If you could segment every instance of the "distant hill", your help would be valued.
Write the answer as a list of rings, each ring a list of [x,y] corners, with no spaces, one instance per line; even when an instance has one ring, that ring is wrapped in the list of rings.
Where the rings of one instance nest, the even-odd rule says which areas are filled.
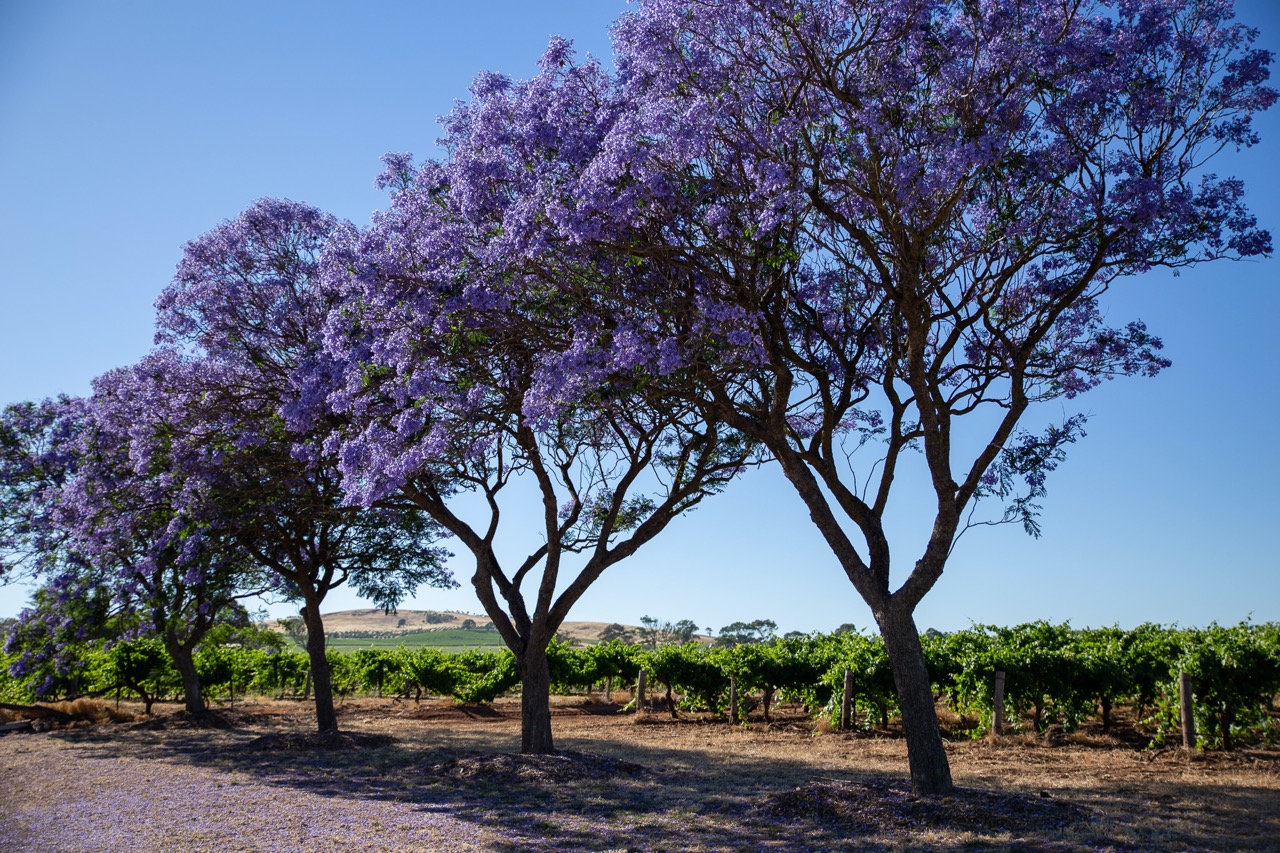
[[[401,609],[391,613],[375,608],[340,611],[322,614],[327,634],[358,631],[400,633],[461,628],[466,620],[473,620],[477,630],[489,629],[492,623],[488,616],[457,611],[429,611]],[[612,623],[591,621],[566,621],[559,630],[559,635],[584,644],[598,643],[602,631]],[[278,620],[270,620],[265,627],[283,631]],[[635,626],[623,626],[638,638],[640,629]],[[700,635],[694,638],[702,643],[711,640],[706,636]]]
[[[327,633],[354,631],[405,632],[438,629],[460,628],[465,620],[471,619],[478,629],[490,624],[490,620],[485,616],[454,611],[432,611],[400,610],[388,613],[378,608],[340,611],[322,615]]]

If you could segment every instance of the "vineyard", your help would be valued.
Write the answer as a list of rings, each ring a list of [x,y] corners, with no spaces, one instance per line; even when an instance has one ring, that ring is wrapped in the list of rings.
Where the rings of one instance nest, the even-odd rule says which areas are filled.
[[[453,650],[484,648],[503,648],[501,636],[491,631],[487,632],[473,629],[448,628],[402,632],[350,631],[326,633],[327,647],[343,651],[353,651],[361,649],[395,649],[401,647],[447,648]]]
[[[948,634],[930,632],[922,637],[936,698],[959,718],[959,729],[974,739],[988,734],[993,724],[995,673],[1004,672],[1003,704],[1006,731],[1072,731],[1090,719],[1108,731],[1116,707],[1129,707],[1155,746],[1174,741],[1179,730],[1179,674],[1189,675],[1193,689],[1196,730],[1200,747],[1227,750],[1242,744],[1274,745],[1280,738],[1280,625],[1269,623],[1187,629],[1146,625],[1128,631],[1117,628],[1083,629],[1037,622],[1011,627],[976,626]],[[886,730],[899,718],[892,675],[881,639],[849,631],[727,646],[696,644],[644,646],[613,641],[581,648],[555,643],[549,650],[553,691],[560,694],[619,693],[634,707],[647,699],[648,710],[677,717],[686,712],[707,712],[740,721],[753,714],[767,721],[778,704],[787,703],[830,726]],[[341,696],[451,697],[461,704],[488,703],[518,688],[520,680],[514,657],[506,650],[469,649],[455,652],[407,644],[393,649],[328,650],[335,691]],[[181,694],[181,681],[159,640],[134,638],[106,647],[87,647],[75,662],[52,672],[24,672],[24,661],[11,654],[0,669],[0,702],[29,702],[38,678],[45,697],[125,696],[150,704]],[[209,695],[232,701],[247,694],[280,698],[304,696],[309,688],[307,654],[289,647],[259,648],[222,644],[204,646],[195,657],[201,681]],[[648,696],[636,696],[642,672]]]

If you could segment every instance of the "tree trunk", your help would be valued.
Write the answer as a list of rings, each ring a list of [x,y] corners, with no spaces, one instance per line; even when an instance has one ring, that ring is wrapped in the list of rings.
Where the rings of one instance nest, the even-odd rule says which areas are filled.
[[[554,750],[549,703],[550,691],[549,664],[545,649],[527,649],[518,659],[522,683],[521,726],[521,752],[525,754],[553,754]]]
[[[181,677],[184,694],[185,711],[192,715],[199,715],[205,713],[207,709],[203,696],[201,683],[194,662],[192,650],[181,646],[170,646],[168,651]]]
[[[937,718],[930,680],[918,632],[911,614],[899,614],[887,609],[876,615],[892,670],[907,743],[909,766],[913,793],[926,796],[949,794],[954,788]]]
[[[1104,694],[1100,700],[1101,711],[1102,731],[1105,733],[1109,732],[1111,723],[1112,700],[1109,694]]]
[[[309,602],[302,610],[302,616],[308,630],[306,645],[310,663],[310,676],[314,690],[318,732],[323,733],[334,733],[338,731],[337,717],[333,700],[332,679],[331,672],[326,656],[326,643],[322,619],[319,612],[318,602]]]

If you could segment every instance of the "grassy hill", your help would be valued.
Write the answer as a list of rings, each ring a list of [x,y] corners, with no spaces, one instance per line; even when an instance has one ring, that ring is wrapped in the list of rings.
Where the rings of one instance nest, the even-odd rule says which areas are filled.
[[[476,648],[495,648],[506,647],[497,633],[457,628],[408,632],[389,636],[361,637],[353,636],[327,636],[327,647],[342,651],[370,648],[396,648],[402,646],[408,648],[430,647],[450,651],[459,651]]]
[[[399,610],[389,613],[377,608],[340,611],[323,615],[329,647],[345,651],[361,648],[432,647],[458,651],[469,648],[504,647],[502,640],[486,616],[456,611]],[[577,644],[590,645],[599,642],[601,632],[611,623],[592,621],[573,621],[562,624],[559,635]],[[266,627],[285,632],[280,620],[273,620]],[[634,626],[624,626],[638,637],[639,629]]]

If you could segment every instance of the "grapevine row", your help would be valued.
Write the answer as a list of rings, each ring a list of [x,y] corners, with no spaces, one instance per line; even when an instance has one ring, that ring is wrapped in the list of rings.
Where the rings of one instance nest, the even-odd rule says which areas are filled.
[[[1145,624],[1129,631],[1116,628],[1086,629],[1037,622],[1011,627],[980,626],[945,634],[930,632],[921,637],[936,693],[979,736],[991,727],[994,672],[1006,672],[1004,706],[1015,728],[1073,730],[1092,717],[1109,730],[1116,706],[1127,705],[1152,726],[1157,743],[1177,730],[1179,673],[1189,673],[1195,692],[1196,727],[1203,746],[1228,749],[1241,738],[1273,740],[1280,732],[1275,699],[1280,690],[1280,625],[1273,623],[1182,629]],[[885,728],[898,716],[892,675],[881,638],[849,633],[811,635],[726,647],[690,643],[649,648],[615,641],[581,648],[555,643],[549,651],[553,691],[574,694],[606,686],[633,691],[641,670],[647,674],[650,698],[659,700],[673,717],[681,710],[729,714],[731,678],[739,704],[735,719],[758,707],[767,721],[778,701],[797,702],[816,718],[838,725],[846,669],[852,673],[854,717],[862,726]],[[451,697],[463,703],[486,703],[517,687],[521,681],[512,654],[504,649],[448,653],[435,648],[328,651],[336,693]],[[44,676],[55,680],[53,694],[68,696],[127,691],[148,703],[181,693],[181,683],[162,645],[155,639],[137,639],[85,650],[78,664]],[[307,686],[308,658],[301,651],[210,645],[195,657],[202,682],[210,694],[302,695]],[[0,701],[29,701],[31,683],[10,674],[16,655],[0,665]]]

